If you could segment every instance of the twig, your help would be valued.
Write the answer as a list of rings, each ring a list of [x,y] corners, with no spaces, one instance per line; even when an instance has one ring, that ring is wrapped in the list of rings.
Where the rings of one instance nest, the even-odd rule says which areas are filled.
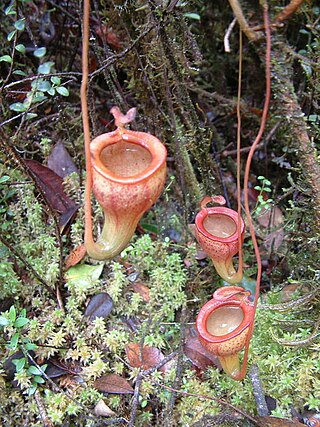
[[[80,24],[79,20],[75,17],[68,11],[63,7],[51,0],[47,0],[48,4],[49,3],[57,9],[61,11],[63,14],[67,16],[79,25],[81,25]]]
[[[294,347],[298,347],[303,346],[310,344],[311,341],[320,335],[320,331],[319,333],[318,331],[320,324],[320,316],[315,324],[313,332],[309,335],[309,337],[303,340],[290,341],[282,339],[279,339],[275,338],[276,342],[282,345]]]
[[[37,272],[24,257],[20,254],[18,252],[0,233],[0,239],[1,243],[7,247],[14,256],[22,262],[25,266],[40,283],[55,297],[55,294],[53,290],[42,278]]]
[[[251,379],[254,397],[256,402],[258,414],[260,416],[266,416],[270,415],[270,413],[266,403],[265,396],[262,385],[261,380],[259,376],[259,372],[258,368],[256,364],[253,364],[250,369],[249,374],[249,375]]]
[[[131,414],[129,423],[129,427],[134,427],[137,413],[137,410],[139,402],[139,397],[140,389],[143,379],[160,368],[174,358],[178,353],[177,351],[172,353],[160,361],[159,363],[152,367],[147,370],[140,370],[138,374],[136,379],[134,393],[132,401],[131,410]],[[140,351],[141,356],[142,355],[142,351]]]
[[[46,410],[44,406],[42,398],[40,393],[39,390],[36,390],[34,396],[36,403],[38,407],[40,416],[43,422],[44,427],[54,427],[54,426],[52,422],[48,417]]]
[[[235,25],[237,21],[237,18],[234,18],[233,20],[228,27],[228,28],[225,34],[224,39],[224,48],[226,53],[230,53],[231,51],[230,47],[229,38]]]
[[[186,318],[186,305],[184,305],[181,312],[181,320],[180,325],[181,323],[180,334],[180,340],[178,356],[176,368],[175,377],[173,383],[173,388],[177,388],[180,386],[182,375],[183,348],[185,341],[185,330],[186,322],[185,324]],[[166,412],[164,416],[164,427],[168,427],[173,424],[171,420],[173,416],[173,411],[176,398],[176,393],[172,392],[168,402]]]
[[[158,382],[154,381],[154,384],[158,386],[166,389],[175,393],[187,396],[196,397],[201,399],[205,399],[213,401],[225,406],[240,414],[245,418],[249,420],[255,425],[261,427],[261,424],[255,419],[248,414],[228,402],[224,400],[220,399],[210,396],[200,394],[192,393],[187,392],[170,387]]]
[[[250,41],[256,41],[260,39],[261,38],[261,34],[256,32],[250,28],[244,15],[242,11],[242,9],[238,0],[229,0],[229,3],[238,22],[241,29]]]
[[[261,304],[259,305],[259,309],[263,309],[272,310],[279,312],[286,312],[294,308],[300,308],[305,305],[312,301],[312,300],[316,298],[318,291],[319,293],[318,289],[316,289],[303,296],[293,300],[279,304]]]
[[[118,60],[121,59],[127,55],[127,53],[131,51],[141,39],[151,32],[156,26],[157,25],[152,25],[144,31],[133,41],[131,45],[126,48],[121,52],[119,54],[115,54],[106,59],[101,67],[91,73],[90,72],[89,78],[90,76],[90,81],[97,75],[101,73],[104,69],[109,67],[113,64]]]
[[[69,78],[81,77],[81,73],[77,72],[61,72],[59,73],[41,74],[33,75],[17,81],[15,81],[5,86],[4,89],[6,90],[14,86],[25,83],[29,81],[38,80],[36,79],[42,78],[55,77],[53,76]],[[39,106],[39,104],[36,105]]]
[[[45,100],[39,103],[40,104],[34,105],[35,106],[29,108],[28,111],[23,112],[10,118],[10,119],[5,120],[4,122],[0,123],[0,129],[11,122],[19,118],[22,118],[26,116],[26,114],[27,114],[38,108],[40,106],[49,101],[47,100]]]
[[[56,296],[60,309],[64,312],[64,307],[60,291],[60,287],[63,281],[63,246],[60,232],[59,223],[56,213],[50,204],[43,190],[39,184],[35,176],[27,165],[25,161],[18,153],[15,148],[4,135],[1,134],[0,143],[4,148],[5,152],[8,154],[10,153],[24,173],[26,173],[31,180],[42,197],[45,204],[53,219],[56,237],[58,241],[59,249],[59,277],[58,281],[56,285]]]
[[[96,418],[92,416],[90,410],[86,406],[76,399],[70,394],[57,385],[46,373],[42,368],[36,361],[32,356],[29,351],[22,349],[24,354],[41,373],[41,374],[51,385],[54,391],[58,391],[68,398],[71,401],[82,408],[87,414],[85,419],[89,419],[95,421]],[[121,422],[128,423],[128,422],[125,418],[119,417],[121,418],[117,418],[104,421],[104,420],[98,425],[111,425],[116,424]]]
[[[275,133],[278,129],[281,124],[280,120],[270,131],[264,139],[264,140],[257,145],[256,150],[259,150],[265,147],[267,143],[271,140]],[[233,156],[237,154],[237,150],[233,150],[226,150],[222,151],[221,156],[224,157]],[[251,150],[251,146],[247,147],[244,147],[240,149],[241,154],[242,153],[247,153]]]
[[[291,0],[291,1],[274,19],[275,22],[282,22],[290,18],[291,15],[297,11],[304,1],[305,0]]]
[[[139,397],[140,389],[143,379],[143,375],[141,371],[140,370],[136,379],[134,393],[132,401],[130,419],[128,426],[129,427],[134,427],[137,414],[137,410],[139,402]]]

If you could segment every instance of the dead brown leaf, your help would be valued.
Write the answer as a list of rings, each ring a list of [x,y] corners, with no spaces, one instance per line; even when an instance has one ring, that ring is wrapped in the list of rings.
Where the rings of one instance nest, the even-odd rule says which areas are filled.
[[[82,244],[74,249],[67,257],[65,261],[65,270],[67,270],[71,267],[79,263],[84,257],[86,253],[86,248],[84,244]]]
[[[148,287],[142,283],[140,282],[135,282],[137,283],[132,283],[132,285],[131,285],[134,291],[134,292],[139,293],[145,302],[150,302],[150,291]]]
[[[133,394],[133,389],[129,382],[122,377],[116,374],[108,374],[110,375],[105,375],[101,377],[94,381],[93,385],[97,390],[105,393],[122,394]]]
[[[222,369],[218,357],[212,354],[205,349],[200,342],[196,333],[193,328],[187,332],[187,339],[184,346],[184,352],[187,357],[192,363],[195,367],[201,370],[204,370],[211,366],[218,367],[216,368]]]
[[[164,358],[163,353],[158,349],[154,347],[145,346],[141,348],[140,344],[131,343],[126,346],[126,352],[129,363],[132,367],[137,368],[142,368],[144,371],[160,363]],[[159,368],[160,371],[165,372],[170,369],[171,369],[172,363],[169,362]]]
[[[63,233],[74,216],[78,208],[74,201],[68,197],[64,190],[62,178],[50,169],[38,162],[33,160],[25,160],[26,165],[30,170],[43,192],[46,201],[53,210],[60,214],[60,220],[59,222],[60,232]]]
[[[72,173],[73,172],[78,172],[76,165],[74,163],[72,158],[66,149],[62,142],[58,142],[53,148],[48,158],[48,167],[53,171],[59,176],[63,178]]]

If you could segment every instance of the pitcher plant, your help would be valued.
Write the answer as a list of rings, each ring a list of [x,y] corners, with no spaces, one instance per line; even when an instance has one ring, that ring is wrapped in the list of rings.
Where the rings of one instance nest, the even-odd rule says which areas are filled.
[[[196,325],[200,341],[206,349],[218,357],[224,371],[231,377],[237,380],[242,379],[239,357],[239,352],[243,349],[250,338],[249,333],[249,328],[252,324],[254,320],[254,305],[249,298],[250,292],[245,290],[241,287],[235,286],[229,286],[219,289],[213,294],[213,298],[209,301],[201,308],[196,320]]]
[[[114,116],[117,129],[112,132],[103,134],[93,139],[90,145],[92,176],[92,189],[95,197],[104,211],[104,224],[101,234],[96,242],[93,240],[92,225],[85,229],[85,244],[88,254],[93,258],[100,260],[112,258],[121,252],[128,244],[142,215],[155,203],[161,193],[164,186],[166,175],[166,158],[167,152],[165,146],[154,136],[148,133],[132,131],[124,127],[135,118],[135,109],[130,110],[124,116],[117,107],[113,107],[110,112]],[[86,189],[91,192],[91,188]]]
[[[212,261],[217,272],[223,280],[231,284],[235,284],[240,282],[242,278],[242,261],[239,265],[238,271],[235,270],[233,264],[233,256],[237,254],[239,250],[239,245],[242,245],[244,236],[245,225],[241,217],[239,222],[238,212],[223,206],[207,207],[208,203],[213,202],[222,205],[226,204],[223,196],[207,197],[201,201],[201,209],[198,213],[195,220],[195,234],[198,242],[204,251],[208,254]],[[239,236],[241,241],[239,242]]]

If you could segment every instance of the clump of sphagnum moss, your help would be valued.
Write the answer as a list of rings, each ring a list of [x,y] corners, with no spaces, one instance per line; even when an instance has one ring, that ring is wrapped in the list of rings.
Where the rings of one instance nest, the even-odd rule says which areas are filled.
[[[139,371],[127,365],[125,350],[127,343],[142,343],[159,348],[165,355],[179,348],[180,326],[175,314],[186,302],[185,284],[189,279],[180,255],[169,241],[153,240],[147,234],[135,240],[116,260],[92,266],[100,271],[100,276],[85,283],[66,281],[64,292],[65,314],[31,274],[26,285],[19,277],[12,262],[12,255],[5,247],[1,247],[2,259],[0,267],[2,293],[6,297],[14,297],[15,305],[27,308],[30,321],[24,331],[25,337],[39,346],[35,351],[36,359],[45,361],[53,355],[62,361],[75,364],[81,370],[69,384],[62,386],[61,391],[53,390],[48,382],[38,388],[43,399],[49,418],[57,425],[78,416],[86,408],[92,408],[101,398],[121,417],[129,398],[115,395],[104,396],[93,387],[93,381],[104,374],[115,373],[133,382]],[[280,338],[290,341],[304,339],[312,333],[313,314],[310,310],[301,314],[291,311],[280,313],[265,309],[258,309],[255,329],[250,352],[250,361],[258,364],[265,391],[277,400],[277,408],[273,414],[280,416],[290,416],[290,407],[301,409],[307,404],[311,410],[320,410],[319,351],[319,340],[315,339],[309,346],[296,347],[284,346],[276,340]],[[10,240],[10,229],[15,229],[14,242],[18,250],[53,289],[57,279],[59,256],[53,223],[48,217],[40,200],[35,199],[35,189],[31,183],[16,188],[14,202],[10,206],[12,213],[5,233]],[[257,412],[249,376],[242,382],[236,382],[214,368],[208,369],[201,380],[196,377],[190,363],[185,360],[186,365],[181,374],[180,387],[183,391],[225,399],[250,413]],[[170,397],[168,391],[158,386],[159,382],[171,386],[175,377],[175,362],[171,370],[165,374],[155,372],[144,380],[141,387],[137,421],[141,423],[154,420],[148,402],[155,402],[164,408]],[[15,426],[22,425],[27,413],[34,426],[42,424],[37,421],[38,409],[32,397],[27,396],[28,389],[13,390],[2,373],[1,402],[15,399],[14,414],[10,412],[14,406],[2,404],[3,409]],[[221,407],[212,401],[183,395],[176,402],[174,412],[179,425],[190,426],[205,414],[214,415],[221,412]],[[114,300],[113,311],[107,319],[98,318],[91,322],[83,317],[86,305],[92,295],[107,291]],[[81,242],[82,223],[80,214],[73,226],[72,240],[75,245]],[[134,292],[132,284],[133,278],[148,288],[150,301],[146,302],[138,292]],[[18,171],[12,170],[11,180],[21,180],[26,179]],[[277,303],[279,292],[269,293],[268,299],[272,303]],[[2,346],[1,355],[4,361],[10,353]],[[294,328],[296,320],[309,320]],[[292,322],[293,328],[284,330],[284,321],[287,327]],[[73,402],[62,391],[72,394]],[[135,328],[127,326],[134,319]],[[19,261],[17,266],[24,267]]]

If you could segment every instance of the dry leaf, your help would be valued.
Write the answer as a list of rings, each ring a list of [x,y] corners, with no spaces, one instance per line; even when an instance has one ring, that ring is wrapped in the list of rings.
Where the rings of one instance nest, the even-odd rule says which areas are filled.
[[[62,178],[57,175],[57,174],[47,167],[36,161],[32,160],[25,160],[26,164],[31,171],[35,178],[38,184],[41,188],[48,202],[52,208],[59,213],[63,213],[64,212],[72,207],[76,209],[77,207],[74,201],[69,198],[64,191]]]
[[[94,381],[93,385],[97,390],[105,393],[124,394],[133,394],[133,389],[131,385],[122,377],[116,374],[112,374],[108,375],[105,375]]]
[[[142,368],[144,371],[160,363],[164,358],[164,356],[160,350],[154,347],[143,346],[141,352],[141,348],[140,344],[131,343],[126,346],[126,352],[128,360],[131,366],[135,368]],[[158,369],[164,373],[172,367],[172,363],[169,362]]]
[[[102,400],[99,400],[94,409],[94,412],[96,416],[104,416],[106,417],[111,416],[115,416],[116,414],[107,406],[105,402],[101,399]]]
[[[75,214],[78,209],[78,207],[73,200],[68,197],[64,190],[62,178],[50,169],[38,162],[33,160],[24,160],[28,168],[29,168],[43,192],[47,202],[53,210],[60,214],[59,228],[61,233],[65,232]]]
[[[218,359],[218,357],[212,354],[205,349],[200,342],[196,333],[192,327],[187,333],[187,339],[184,346],[184,352],[187,357],[192,363],[196,367],[201,370],[204,370],[211,366],[217,367],[221,370],[221,365]]]
[[[149,302],[150,300],[150,291],[148,287],[142,283],[138,282],[136,283],[132,283],[132,285],[131,285],[134,291],[134,292],[139,293],[145,302]]]
[[[272,249],[275,253],[282,243],[284,239],[285,235],[284,230],[282,226],[284,223],[284,217],[281,211],[278,207],[274,207],[271,209],[261,211],[263,212],[258,216],[257,220],[261,227],[264,237],[263,244],[269,253]],[[268,230],[272,230],[269,233]]]
[[[53,148],[48,158],[48,167],[53,171],[59,176],[63,178],[72,173],[73,172],[78,172],[77,168],[74,163],[72,158],[62,143],[58,142]]]
[[[67,270],[71,267],[76,265],[77,264],[83,259],[86,254],[86,248],[84,244],[82,244],[74,249],[67,257],[65,261],[65,266],[64,264],[65,270]]]
[[[107,293],[101,293],[92,297],[87,307],[86,308],[84,315],[88,317],[90,321],[92,321],[98,317],[100,317],[104,318],[108,317],[112,310],[113,306],[113,301],[109,294]]]
[[[195,258],[197,261],[201,261],[207,258],[207,254],[206,252],[202,250],[198,250],[196,254],[195,253]]]

